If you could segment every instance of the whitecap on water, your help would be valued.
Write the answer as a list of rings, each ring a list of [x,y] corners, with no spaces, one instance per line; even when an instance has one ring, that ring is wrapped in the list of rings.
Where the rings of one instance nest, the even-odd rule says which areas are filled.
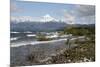
[[[25,36],[29,37],[35,37],[37,35],[33,34],[29,34]]]
[[[17,40],[19,39],[19,37],[14,37],[9,39],[12,40],[10,41]]]

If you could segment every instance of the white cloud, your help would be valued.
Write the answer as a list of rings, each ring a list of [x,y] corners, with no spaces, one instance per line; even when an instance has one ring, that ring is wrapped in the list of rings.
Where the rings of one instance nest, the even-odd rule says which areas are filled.
[[[11,12],[22,12],[23,10],[23,9],[18,7],[18,4],[17,6],[15,2],[11,2],[10,8]]]
[[[75,24],[75,16],[68,12],[66,11],[68,10],[63,10],[63,14],[64,16],[62,20],[67,23],[70,24]]]
[[[11,21],[16,22],[22,22],[29,21],[33,21],[33,17],[29,16],[11,16]]]
[[[76,5],[74,9],[69,11],[70,10],[64,9],[63,11],[64,15],[63,13],[64,16],[62,20],[66,22],[67,23],[73,24],[77,23],[81,24],[85,23],[86,24],[90,24],[95,23],[95,6],[91,5]]]
[[[91,5],[78,5],[76,8],[76,13],[78,20],[79,18],[81,22],[82,21],[88,24],[95,23],[95,6]]]
[[[82,17],[85,16],[90,16],[95,15],[95,6],[91,5],[79,5],[76,7],[77,15]]]
[[[30,22],[34,21],[39,22],[43,22],[56,21],[60,21],[52,17],[48,14],[47,14],[41,17],[37,17],[25,16],[11,16],[11,22],[25,22],[29,21]]]
[[[87,24],[87,23],[90,24],[95,23],[95,16],[87,16],[80,18],[83,22]]]
[[[15,12],[17,9],[17,8],[16,4],[11,2],[10,8],[11,10],[11,12]]]

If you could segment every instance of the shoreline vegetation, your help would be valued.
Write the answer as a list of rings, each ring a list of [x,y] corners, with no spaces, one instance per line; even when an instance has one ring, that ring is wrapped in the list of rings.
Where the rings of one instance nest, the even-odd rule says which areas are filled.
[[[84,40],[82,41],[78,40],[80,39],[75,39],[74,43],[70,42],[70,41],[69,39],[69,43],[67,39],[66,44],[66,45],[70,45],[68,46],[72,45],[77,44],[77,46],[72,48],[68,47],[70,48],[68,49],[61,50],[63,51],[55,56],[51,56],[51,58],[47,59],[46,59],[39,64],[52,64],[67,63],[75,63],[79,62],[77,63],[86,62],[94,62],[95,60],[95,28],[83,28],[79,27],[79,28],[72,27],[68,29],[65,28],[63,32],[62,31],[62,35],[67,33],[68,34],[73,34],[73,36],[85,36]],[[34,59],[34,56],[28,56],[28,60],[32,62],[33,60],[31,59]],[[50,39],[46,39],[45,36],[43,40],[48,40]],[[41,39],[43,38],[40,38],[41,42],[42,40]]]
[[[85,41],[81,42],[75,42],[77,43],[74,43],[78,45],[69,49],[64,49],[60,51],[60,52],[55,55],[42,60],[39,60],[39,61],[35,59],[34,55],[30,54],[32,55],[27,56],[27,61],[29,61],[31,63],[36,63],[36,66],[38,64],[42,65],[40,64],[54,64],[69,63],[74,63],[89,62],[94,62],[95,60],[95,45],[94,41]]]
[[[34,56],[34,52],[30,54],[26,57],[26,61],[28,62],[28,65],[34,65],[49,64],[54,64],[69,63],[74,63],[89,62],[94,62],[95,60],[95,27],[72,27],[70,28],[64,28],[64,29],[61,33],[60,31],[60,35],[71,34],[76,37],[83,36],[83,38],[77,38],[73,40],[73,39],[69,37],[69,41],[68,39],[65,43],[68,47],[68,49],[65,48],[59,51],[59,48],[58,50],[59,52],[54,55],[51,56],[41,60],[36,60],[38,59]],[[37,40],[40,41],[49,41],[53,39],[51,38],[46,38],[44,35],[38,34]],[[24,64],[20,64],[23,65],[24,67]],[[70,47],[73,46],[75,47]],[[13,67],[13,64],[12,65]]]

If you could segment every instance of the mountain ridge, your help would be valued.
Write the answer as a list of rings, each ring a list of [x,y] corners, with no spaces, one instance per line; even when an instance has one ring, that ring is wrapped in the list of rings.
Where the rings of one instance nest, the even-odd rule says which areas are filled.
[[[10,24],[10,29],[11,31],[22,32],[29,31],[36,32],[45,31],[43,32],[48,31],[55,31],[65,29],[63,28],[72,26],[77,27],[91,27],[89,26],[94,27],[95,27],[95,24],[73,24],[73,25],[65,23],[66,22],[56,22],[52,21],[50,22],[44,22],[46,23],[42,22],[22,22],[18,23],[12,22]]]

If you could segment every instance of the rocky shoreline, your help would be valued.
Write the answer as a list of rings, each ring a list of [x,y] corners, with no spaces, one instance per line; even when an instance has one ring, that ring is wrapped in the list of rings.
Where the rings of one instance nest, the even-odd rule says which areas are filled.
[[[68,48],[68,44],[67,46],[65,42],[67,41],[58,41],[60,42],[55,42],[42,44],[32,45],[31,44],[29,45],[17,47],[11,47],[11,66],[25,66],[36,65],[51,64],[55,64],[68,63],[87,62],[91,62],[95,61],[95,44],[93,40],[93,42],[91,41],[82,41],[81,43],[81,41],[78,43],[71,44],[71,46],[70,46],[71,48]]]

